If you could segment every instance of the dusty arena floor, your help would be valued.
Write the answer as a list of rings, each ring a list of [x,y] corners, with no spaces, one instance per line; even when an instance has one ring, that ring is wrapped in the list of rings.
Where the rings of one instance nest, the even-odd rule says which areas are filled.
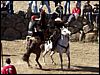
[[[60,61],[58,53],[55,53],[53,57],[55,62],[56,62],[56,65],[52,65],[51,62],[49,54],[49,52],[46,56],[46,61],[47,65],[44,65],[42,59],[42,53],[41,56],[39,60],[43,67],[43,70],[40,70],[38,66],[34,65],[36,64],[35,59],[35,54],[31,54],[30,59],[30,63],[32,66],[32,68],[30,68],[26,65],[28,64],[22,60],[22,57],[25,52],[26,52],[25,47],[26,47],[25,42],[25,40],[21,40],[7,41],[2,40],[1,43],[2,41],[3,47],[3,64],[5,64],[4,62],[7,57],[10,57],[12,61],[12,64],[14,64],[17,70],[17,73],[20,74],[99,74],[99,44],[95,43],[86,43],[72,42],[70,43],[71,59],[71,69],[67,69],[67,64],[68,66],[67,61],[68,63],[67,58],[67,57],[64,52],[63,57],[64,70],[61,70],[60,67]],[[2,59],[1,61],[1,66],[2,64]]]

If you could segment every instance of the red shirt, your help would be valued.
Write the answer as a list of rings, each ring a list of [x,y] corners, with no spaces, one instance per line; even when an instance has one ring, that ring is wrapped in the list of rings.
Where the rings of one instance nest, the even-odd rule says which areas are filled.
[[[17,74],[16,69],[13,65],[10,65],[8,64],[4,66],[1,70],[1,74]]]
[[[79,8],[76,8],[72,9],[72,14],[76,13],[79,14],[81,13],[81,9]]]

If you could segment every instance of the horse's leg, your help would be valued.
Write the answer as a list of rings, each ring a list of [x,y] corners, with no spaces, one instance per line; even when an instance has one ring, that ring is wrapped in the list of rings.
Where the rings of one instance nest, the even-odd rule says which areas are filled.
[[[79,41],[82,41],[83,35],[83,31],[81,30],[80,32]]]
[[[67,54],[68,58],[68,68],[70,68],[70,53]]]
[[[30,68],[31,66],[29,62],[29,58],[30,54],[27,53],[26,52],[22,58],[24,62],[25,60]]]
[[[38,60],[39,60],[40,54],[39,52],[37,55],[36,53],[36,59],[35,59],[40,68],[41,70],[42,68],[42,67]]]
[[[43,53],[43,63],[46,64],[45,61],[45,55],[50,51],[45,50]]]
[[[63,63],[62,54],[63,48],[59,46],[58,45],[58,50],[60,58],[61,64],[61,69],[63,69]]]
[[[53,56],[55,52],[53,51],[51,51],[50,55],[52,62],[52,64],[56,65],[56,63],[54,61],[52,56]]]
[[[98,33],[97,38],[98,44],[99,42],[99,30]]]
[[[63,69],[63,64],[62,53],[59,53],[61,64],[61,69]]]
[[[70,68],[70,52],[69,48],[70,47],[66,48],[66,54],[68,58],[68,68]]]

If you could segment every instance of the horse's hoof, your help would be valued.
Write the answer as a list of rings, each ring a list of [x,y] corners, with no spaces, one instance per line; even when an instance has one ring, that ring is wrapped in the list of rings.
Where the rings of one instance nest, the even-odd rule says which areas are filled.
[[[33,68],[31,65],[27,67],[32,68]]]
[[[41,70],[42,68],[42,66],[38,66],[40,67]]]
[[[63,67],[61,67],[61,69],[62,71]]]
[[[61,67],[61,70],[63,70],[63,67]]]
[[[70,66],[68,66],[68,69],[70,69]]]
[[[37,66],[37,64],[34,65]]]
[[[56,65],[56,63],[51,63],[54,65]]]

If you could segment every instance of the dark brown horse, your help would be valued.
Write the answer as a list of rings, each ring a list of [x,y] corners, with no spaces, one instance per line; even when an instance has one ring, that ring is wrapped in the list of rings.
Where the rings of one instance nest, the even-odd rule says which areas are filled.
[[[41,54],[41,50],[40,46],[41,44],[41,40],[39,36],[33,36],[35,37],[30,37],[27,42],[27,49],[26,47],[27,51],[24,55],[22,59],[27,62],[28,66],[30,66],[29,61],[30,54],[32,53],[36,54],[36,59],[35,59],[40,68],[42,69],[42,67],[38,60],[39,60],[40,54]]]
[[[46,26],[47,22],[46,18],[46,14],[44,10],[41,10],[40,16],[40,20],[37,21],[37,27],[36,25],[37,32],[33,32],[33,36],[32,37],[28,36],[27,37],[27,45],[26,50],[27,50],[25,54],[24,54],[22,59],[27,62],[28,66],[30,66],[29,61],[30,54],[32,53],[36,54],[36,59],[35,59],[41,70],[42,68],[42,67],[38,60],[39,60],[41,52],[41,47],[40,49],[41,45],[45,42],[43,41],[46,40],[48,36],[48,30],[50,29],[46,29],[47,27]]]

